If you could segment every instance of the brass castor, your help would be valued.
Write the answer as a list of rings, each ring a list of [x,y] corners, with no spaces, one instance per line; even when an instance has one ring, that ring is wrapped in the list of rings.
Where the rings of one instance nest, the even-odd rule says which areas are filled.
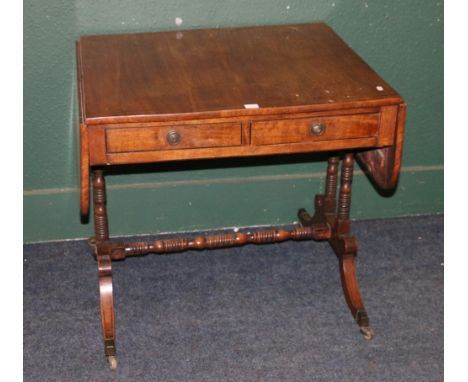
[[[371,327],[367,326],[362,326],[361,325],[360,330],[366,340],[372,340],[375,334],[374,330]]]
[[[116,356],[108,356],[107,359],[109,366],[111,370],[115,370],[116,369],[118,365],[117,358]]]
[[[96,238],[94,237],[89,237],[88,240],[88,245],[93,246],[97,245],[96,244]]]

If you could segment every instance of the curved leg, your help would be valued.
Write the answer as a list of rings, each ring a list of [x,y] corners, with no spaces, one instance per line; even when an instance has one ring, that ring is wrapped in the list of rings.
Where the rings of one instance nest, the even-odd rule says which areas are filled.
[[[108,360],[110,368],[114,370],[117,366],[117,363],[115,341],[114,307],[113,300],[112,275],[111,261],[110,256],[97,255],[99,282],[100,302],[100,306],[102,329],[106,356]]]
[[[355,254],[346,254],[339,256],[339,260],[341,280],[343,290],[347,304],[352,314],[360,328],[360,330],[364,337],[369,340],[373,338],[374,334],[373,330],[369,325],[369,319],[360,294],[357,278],[355,263]]]

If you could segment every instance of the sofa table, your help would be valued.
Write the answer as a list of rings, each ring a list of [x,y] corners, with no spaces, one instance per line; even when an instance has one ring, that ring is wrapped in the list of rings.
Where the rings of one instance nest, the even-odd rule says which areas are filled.
[[[389,190],[396,188],[400,169],[406,107],[402,98],[376,73],[325,23],[127,34],[80,37],[76,45],[77,59],[80,126],[81,215],[88,216],[91,176],[95,236],[90,240],[98,269],[101,317],[105,351],[111,368],[117,367],[111,263],[131,256],[175,252],[191,249],[207,249],[294,240],[328,240],[338,258],[342,285],[347,305],[365,338],[372,339],[373,333],[358,287],[355,265],[357,242],[350,230],[351,185],[355,158],[376,187]],[[110,241],[106,205],[105,170],[110,166],[171,161],[300,153],[329,152],[324,194],[315,195],[315,214],[309,215],[304,208],[297,211],[300,223],[295,229],[276,229],[144,242]],[[340,159],[341,175],[338,181]]]

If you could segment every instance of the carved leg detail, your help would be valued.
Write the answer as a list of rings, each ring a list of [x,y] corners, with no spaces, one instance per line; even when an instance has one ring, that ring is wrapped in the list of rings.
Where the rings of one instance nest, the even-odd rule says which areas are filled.
[[[93,170],[93,199],[95,234],[95,238],[89,242],[94,246],[98,269],[101,319],[105,353],[111,369],[116,369],[117,363],[115,341],[114,306],[113,301],[112,275],[111,259],[108,254],[99,253],[99,248],[109,240],[108,222],[106,204],[106,191],[104,175],[102,170]]]

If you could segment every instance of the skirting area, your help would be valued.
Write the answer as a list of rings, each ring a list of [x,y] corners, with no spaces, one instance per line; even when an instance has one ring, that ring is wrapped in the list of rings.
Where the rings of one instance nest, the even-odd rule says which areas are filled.
[[[77,241],[24,245],[24,381],[31,381],[378,381],[443,381],[443,216],[430,216],[353,222],[353,230],[359,240],[358,273],[362,295],[376,335],[372,341],[365,341],[349,312],[342,293],[336,257],[327,243],[309,241],[205,251],[188,251],[184,253],[158,256],[150,255],[113,263],[114,294],[116,310],[118,370],[110,371],[103,353],[100,322],[96,264],[85,241]]]

